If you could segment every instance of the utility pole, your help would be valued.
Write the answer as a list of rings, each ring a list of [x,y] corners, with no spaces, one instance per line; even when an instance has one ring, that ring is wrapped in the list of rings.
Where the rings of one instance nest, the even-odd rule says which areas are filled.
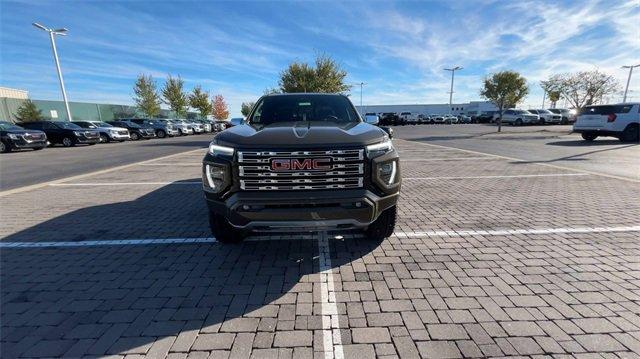
[[[451,114],[452,98],[453,93],[454,77],[455,71],[463,69],[464,68],[460,66],[456,66],[452,68],[447,68],[443,69],[446,71],[450,71],[451,73],[451,81],[450,90],[449,95],[450,93],[449,106],[449,114]]]
[[[545,105],[546,95],[546,91],[543,90],[543,96],[542,105],[542,109],[544,109]]]
[[[623,99],[623,103],[626,103],[627,95],[630,82],[632,74],[633,68],[638,67],[640,67],[640,64],[636,64],[638,65],[626,65],[621,67],[623,68],[627,68],[629,69],[629,73],[625,89]]]
[[[53,29],[48,28],[38,23],[33,23],[32,25],[44,31],[48,32],[50,39],[54,59],[57,71],[59,81],[67,115],[68,121],[72,121],[72,118],[65,88],[62,74],[59,60],[56,47],[55,39],[55,35],[66,36],[68,29],[65,28]]]

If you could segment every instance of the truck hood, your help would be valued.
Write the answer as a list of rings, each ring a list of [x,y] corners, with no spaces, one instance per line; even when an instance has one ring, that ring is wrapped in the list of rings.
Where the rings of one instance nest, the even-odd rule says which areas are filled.
[[[283,122],[266,126],[259,126],[247,124],[235,126],[219,133],[214,139],[220,145],[238,148],[299,148],[336,147],[340,146],[351,147],[363,147],[369,144],[380,142],[387,136],[385,131],[375,126],[362,122],[342,125],[323,121],[324,122]]]

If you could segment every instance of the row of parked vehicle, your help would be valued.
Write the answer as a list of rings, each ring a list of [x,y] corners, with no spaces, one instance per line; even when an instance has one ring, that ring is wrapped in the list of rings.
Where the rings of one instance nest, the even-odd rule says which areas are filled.
[[[468,123],[472,123],[472,118],[466,115],[434,114],[427,115],[425,114],[418,114],[409,112],[393,113],[366,113],[364,117],[371,117],[375,116],[378,117],[380,125],[387,126],[397,126],[425,124],[445,124]]]
[[[144,139],[174,137],[222,131],[228,127],[227,121],[171,119],[155,119],[129,118],[106,121],[38,121],[19,123],[15,124],[7,121],[0,121],[0,152],[4,153],[22,149],[30,149],[39,150],[52,145],[61,145],[65,147],[71,147],[81,144],[94,145],[98,143],[121,142],[129,140],[135,141]]]

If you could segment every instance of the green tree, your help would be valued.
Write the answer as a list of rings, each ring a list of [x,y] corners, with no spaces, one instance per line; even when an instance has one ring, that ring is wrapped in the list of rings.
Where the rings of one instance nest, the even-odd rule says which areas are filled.
[[[351,86],[344,83],[347,73],[345,70],[341,69],[338,63],[331,58],[325,55],[320,55],[316,57],[315,66],[312,66],[306,63],[294,62],[290,64],[288,68],[281,72],[279,83],[280,91],[284,93],[299,92],[341,93],[349,90]]]
[[[134,86],[134,101],[141,112],[145,114],[146,116],[151,118],[157,116],[160,112],[160,104],[161,102],[157,90],[157,86],[155,81],[150,74],[147,76],[141,73],[138,77]]]
[[[619,87],[619,82],[612,76],[595,70],[593,71],[583,71],[572,73],[557,74],[552,76],[547,80],[542,83],[551,91],[557,92],[569,102],[572,107],[578,109],[601,102],[605,96],[615,93]]]
[[[254,102],[243,102],[241,105],[241,112],[244,117],[246,117],[250,114],[251,110],[255,104]]]
[[[560,100],[560,92],[556,91],[552,91],[548,92],[548,97],[552,105],[551,104],[552,109],[556,107],[556,103]]]
[[[196,85],[189,96],[189,103],[191,107],[197,110],[202,118],[206,118],[210,114],[212,110],[212,105],[209,99],[209,92],[203,91],[200,85]]]
[[[38,121],[43,119],[42,110],[38,109],[34,102],[33,103],[30,99],[26,99],[20,106],[16,111],[15,116],[19,122],[29,122]]]
[[[187,94],[183,90],[184,82],[179,75],[176,79],[169,74],[162,90],[162,94],[164,99],[164,102],[169,105],[170,109],[177,114],[178,117],[184,117],[187,112],[187,108],[189,104],[189,100]]]
[[[518,73],[514,71],[504,71],[493,74],[484,79],[484,85],[479,94],[493,103],[499,109],[498,132],[501,132],[501,128],[503,112],[507,108],[514,107],[526,97],[529,91],[526,79]]]

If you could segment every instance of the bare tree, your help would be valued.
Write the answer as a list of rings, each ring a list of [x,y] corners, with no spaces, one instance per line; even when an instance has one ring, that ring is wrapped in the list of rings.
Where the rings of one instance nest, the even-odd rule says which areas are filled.
[[[618,81],[612,76],[595,70],[593,71],[583,71],[572,73],[557,74],[552,76],[546,81],[542,81],[543,88],[547,88],[549,93],[556,92],[562,97],[566,99],[572,107],[578,109],[601,102],[605,96],[609,95],[617,91],[619,86]]]

